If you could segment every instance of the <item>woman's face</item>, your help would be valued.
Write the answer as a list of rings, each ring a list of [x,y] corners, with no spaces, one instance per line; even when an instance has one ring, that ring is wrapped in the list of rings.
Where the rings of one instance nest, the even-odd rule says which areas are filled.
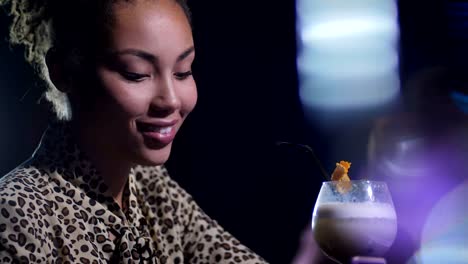
[[[114,8],[114,19],[105,49],[99,54],[102,59],[98,60],[96,71],[99,88],[102,92],[93,100],[92,112],[81,125],[88,125],[95,135],[96,144],[105,145],[106,150],[133,163],[149,165],[163,164],[169,156],[173,139],[187,116],[193,109],[197,100],[196,85],[191,73],[191,66],[194,59],[194,46],[191,29],[187,18],[182,8],[174,0],[160,0],[156,1],[135,1],[135,3],[117,3]]]

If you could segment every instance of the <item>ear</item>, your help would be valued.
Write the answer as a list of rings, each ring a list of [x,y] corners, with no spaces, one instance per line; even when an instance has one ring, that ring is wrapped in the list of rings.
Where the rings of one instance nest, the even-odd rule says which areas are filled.
[[[49,72],[49,76],[52,82],[56,88],[62,92],[66,93],[70,91],[69,83],[66,76],[64,69],[63,63],[64,59],[60,54],[55,48],[50,48],[47,53],[45,58],[47,67]]]

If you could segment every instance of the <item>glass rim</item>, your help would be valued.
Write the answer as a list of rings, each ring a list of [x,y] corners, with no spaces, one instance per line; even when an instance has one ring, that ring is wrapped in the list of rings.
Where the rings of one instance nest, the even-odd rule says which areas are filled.
[[[385,181],[372,180],[366,179],[361,179],[359,180],[352,180],[349,182],[354,183],[359,183],[363,182],[368,183],[383,184],[387,185],[387,182]],[[337,183],[341,181],[324,181],[323,180],[322,185],[325,184]]]

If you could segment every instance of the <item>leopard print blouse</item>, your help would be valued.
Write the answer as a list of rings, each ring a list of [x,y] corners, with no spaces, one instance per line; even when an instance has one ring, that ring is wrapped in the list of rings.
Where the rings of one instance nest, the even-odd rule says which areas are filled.
[[[93,166],[73,141],[68,125],[54,124],[45,133],[38,148],[31,159],[0,179],[0,262],[29,263],[235,263],[266,263],[263,259],[244,246],[205,214],[188,194],[172,180],[163,166],[153,167],[138,166],[132,169],[124,193],[123,208],[119,207],[108,193],[106,186]]]

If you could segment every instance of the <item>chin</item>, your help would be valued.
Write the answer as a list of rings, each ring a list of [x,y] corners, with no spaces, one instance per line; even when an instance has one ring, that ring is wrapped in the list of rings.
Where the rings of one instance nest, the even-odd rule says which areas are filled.
[[[161,148],[156,149],[152,149],[145,147],[142,152],[141,152],[137,154],[138,158],[136,163],[139,165],[148,166],[156,166],[163,165],[169,158],[171,152],[172,144],[169,144]]]

